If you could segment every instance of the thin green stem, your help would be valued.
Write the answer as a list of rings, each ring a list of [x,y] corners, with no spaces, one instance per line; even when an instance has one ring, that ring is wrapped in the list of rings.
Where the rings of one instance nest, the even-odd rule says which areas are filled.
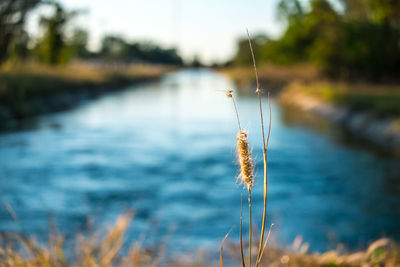
[[[256,265],[257,267],[260,263],[262,259],[263,254],[268,243],[270,236],[272,228],[274,225],[275,224],[271,224],[266,238],[265,242],[263,247],[259,258],[256,263]]]
[[[262,227],[260,237],[259,247],[257,258],[256,267],[258,266],[259,261],[262,251],[263,240],[265,229],[266,217],[267,197],[267,164],[266,153],[263,153],[264,169],[264,204],[262,222]]]
[[[249,195],[248,199],[249,205],[249,267],[251,267],[252,259],[252,252],[251,254],[252,248],[252,217],[251,200],[251,188],[249,188],[248,191]]]
[[[267,165],[267,150],[269,142],[271,127],[271,108],[269,94],[268,95],[269,115],[269,125],[268,129],[267,142],[263,150],[263,154],[264,174],[264,203],[262,222],[262,227],[260,237],[259,248],[257,258],[256,267],[257,267],[260,262],[263,250],[263,240],[265,232],[266,217],[267,205],[267,182],[268,178]]]
[[[252,57],[254,70],[256,79],[256,83],[257,89],[256,87],[256,92],[258,96],[259,108],[260,112],[261,124],[262,135],[263,141],[263,153],[267,152],[266,151],[266,146],[264,130],[264,124],[262,108],[261,97],[260,86],[259,82],[258,75],[254,53],[251,41],[250,35],[247,29],[246,29],[248,37],[248,40]]]
[[[256,64],[254,53],[251,41],[250,34],[246,28],[248,37],[249,44],[252,57],[256,80],[257,87],[256,92],[258,96],[259,107],[260,113],[261,125],[263,144],[263,152],[264,174],[264,205],[263,210],[262,227],[260,237],[259,248],[257,258],[259,260],[261,256],[264,237],[265,231],[266,216],[267,202],[267,149],[269,141],[271,126],[271,107],[269,99],[269,92],[268,97],[269,113],[270,115],[268,132],[267,141],[265,141],[265,135],[263,115],[262,108],[261,95]],[[259,262],[258,260],[255,266],[257,266]]]

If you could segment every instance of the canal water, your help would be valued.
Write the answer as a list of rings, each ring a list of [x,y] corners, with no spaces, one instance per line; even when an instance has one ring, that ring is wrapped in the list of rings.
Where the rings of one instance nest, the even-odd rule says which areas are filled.
[[[0,133],[0,201],[12,207],[19,220],[15,222],[4,206],[0,206],[0,231],[21,231],[44,241],[48,238],[50,221],[54,222],[58,230],[71,238],[77,233],[85,233],[94,227],[106,228],[121,214],[128,210],[135,210],[135,216],[126,236],[128,242],[138,241],[149,247],[165,243],[171,252],[194,251],[202,247],[216,252],[221,239],[232,226],[239,224],[241,192],[246,203],[246,191],[235,181],[238,171],[235,152],[237,125],[232,103],[222,91],[234,87],[233,83],[225,77],[207,70],[185,70],[169,74],[160,81],[133,86],[89,102],[73,110],[41,117],[26,123],[22,129]],[[268,224],[274,223],[272,242],[284,247],[290,245],[297,236],[314,251],[322,251],[342,245],[352,250],[364,247],[370,242],[381,237],[389,237],[400,241],[400,165],[398,160],[385,157],[345,141],[344,134],[338,129],[322,122],[311,122],[298,112],[283,109],[272,100],[272,131],[268,155],[269,163]],[[248,130],[256,168],[256,179],[253,194],[253,223],[259,227],[262,209],[262,146],[257,99],[253,96],[236,95],[242,126]],[[229,237],[232,242],[238,242],[238,226]],[[244,232],[247,238],[247,212],[245,208]],[[266,98],[263,107],[267,111]]]

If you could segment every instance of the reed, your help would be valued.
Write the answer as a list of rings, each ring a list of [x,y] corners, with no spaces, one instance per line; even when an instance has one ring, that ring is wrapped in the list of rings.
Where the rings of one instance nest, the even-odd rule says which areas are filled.
[[[254,184],[254,174],[252,160],[250,151],[248,141],[247,133],[243,131],[239,130],[237,138],[238,156],[241,171],[239,176],[243,184],[245,184],[247,188],[248,192],[249,216],[249,267],[252,263],[251,255],[252,247],[252,216],[251,199],[252,187]]]
[[[238,161],[239,159],[240,169],[241,169],[239,177],[241,180],[243,184],[245,184],[249,192],[251,192],[251,189],[254,184],[254,176],[253,165],[248,141],[247,132],[239,130],[237,137]]]
[[[252,252],[252,219],[251,198],[252,188],[254,184],[254,164],[253,164],[248,140],[248,136],[246,131],[242,130],[240,122],[239,114],[236,102],[233,96],[233,91],[230,89],[226,91],[226,96],[232,100],[234,107],[237,119],[238,125],[239,130],[237,136],[237,154],[238,160],[240,167],[240,173],[238,179],[241,183],[245,185],[248,191],[249,217],[249,267],[252,263],[251,250]],[[243,253],[242,236],[242,199],[241,201],[241,206],[240,229],[240,243],[241,251],[242,265],[245,266]],[[221,266],[223,264],[221,259]]]
[[[248,139],[248,135],[246,131],[242,130],[239,117],[238,109],[233,95],[233,91],[230,89],[226,91],[226,96],[233,101],[239,129],[237,136],[237,148],[238,160],[240,168],[240,173],[238,177],[241,181],[242,184],[246,185],[248,192],[249,216],[249,267],[252,266],[252,207],[252,188],[254,184],[254,163],[253,165]],[[267,151],[271,129],[271,107],[268,93],[269,118],[269,122],[267,138],[265,138],[265,132],[261,96],[261,92],[257,69],[253,49],[249,32],[246,29],[248,37],[249,45],[253,62],[256,84],[256,93],[258,97],[260,120],[262,135],[264,175],[264,183],[263,210],[262,223],[259,243],[258,248],[257,259],[255,265],[257,267],[260,263],[271,232],[272,224],[271,226],[266,239],[264,243],[267,207]],[[242,199],[241,201],[240,232],[240,243],[242,266],[245,267],[243,252],[242,237]],[[222,265],[222,256],[221,258],[221,267]]]

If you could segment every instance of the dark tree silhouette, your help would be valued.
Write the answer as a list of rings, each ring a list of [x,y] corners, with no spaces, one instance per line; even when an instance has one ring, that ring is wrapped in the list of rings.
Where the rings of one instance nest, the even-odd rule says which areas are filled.
[[[45,29],[45,32],[42,40],[39,44],[39,48],[41,57],[44,62],[50,64],[57,64],[61,63],[63,59],[62,56],[63,49],[66,47],[65,34],[65,27],[70,20],[74,17],[80,13],[80,11],[71,11],[67,12],[59,3],[55,2],[50,2],[50,4],[54,6],[54,14],[49,17],[41,17],[39,22],[41,26]]]
[[[15,37],[15,36],[24,32],[23,29],[24,24],[27,13],[31,10],[41,2],[40,0],[0,0],[0,63],[7,59],[9,53],[10,45]]]

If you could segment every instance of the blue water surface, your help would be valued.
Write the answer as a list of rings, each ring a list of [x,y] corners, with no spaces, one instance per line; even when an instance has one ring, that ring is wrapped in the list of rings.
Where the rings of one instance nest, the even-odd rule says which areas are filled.
[[[112,224],[120,213],[132,209],[136,211],[134,219],[127,233],[127,242],[138,241],[147,247],[165,243],[171,252],[182,252],[204,248],[217,251],[221,239],[232,225],[239,224],[241,192],[247,205],[246,190],[235,182],[238,171],[235,153],[237,125],[232,103],[221,91],[234,87],[233,83],[221,75],[205,70],[185,70],[169,74],[158,82],[136,85],[89,102],[73,110],[45,116],[29,121],[23,129],[0,133],[0,200],[12,207],[19,219],[15,222],[4,206],[0,206],[0,230],[23,232],[43,240],[48,238],[50,221],[54,221],[57,228],[68,237]],[[362,248],[375,239],[385,236],[400,240],[400,162],[344,142],[343,133],[334,127],[321,124],[308,125],[298,112],[288,111],[272,102],[272,131],[268,155],[269,169],[268,224],[274,222],[273,242],[281,246],[288,246],[298,235],[309,244],[312,251],[322,251],[343,244],[350,249]],[[257,174],[253,196],[253,210],[255,227],[260,225],[262,206],[262,146],[257,99],[253,96],[236,95],[242,124],[248,131],[255,161]],[[238,241],[238,226],[229,237],[234,242]],[[245,209],[244,231],[247,237],[247,210]],[[263,107],[267,111],[266,98]]]

